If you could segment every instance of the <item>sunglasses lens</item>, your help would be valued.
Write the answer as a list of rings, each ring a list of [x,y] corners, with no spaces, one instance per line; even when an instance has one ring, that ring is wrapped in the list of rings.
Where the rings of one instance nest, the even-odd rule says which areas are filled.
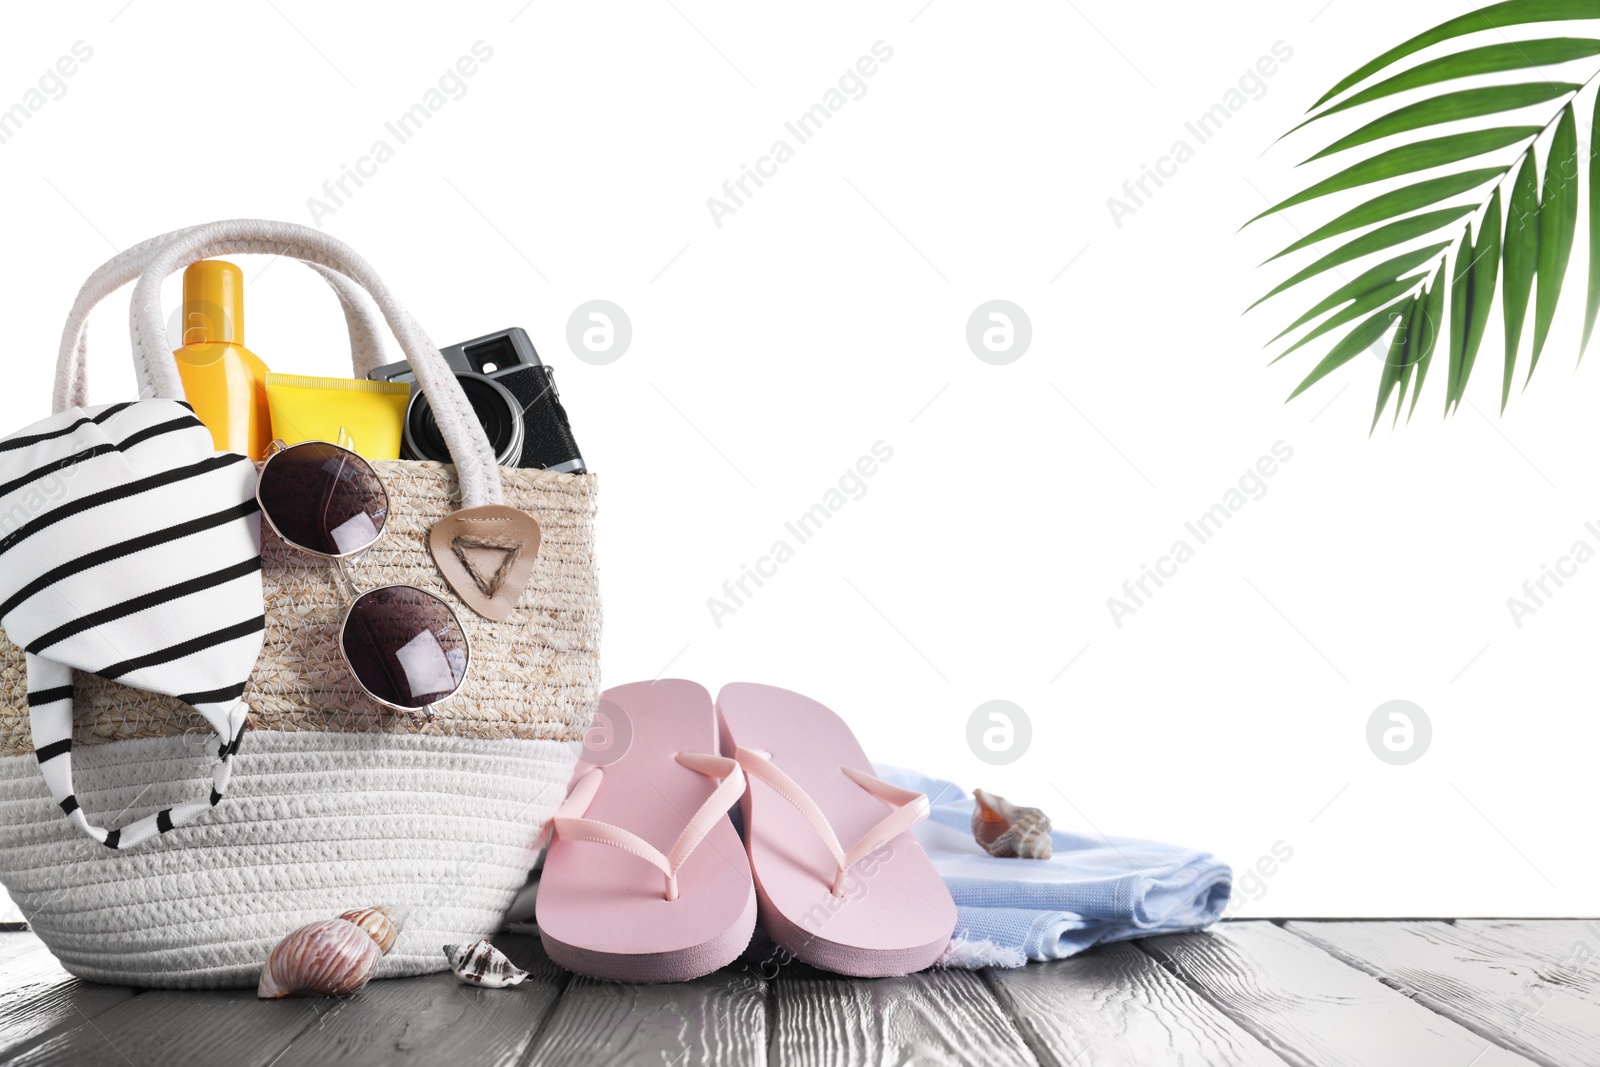
[[[296,547],[329,556],[351,555],[376,542],[386,519],[387,501],[384,488],[370,465],[357,454],[325,442],[307,442],[292,446],[272,456],[262,470],[257,493],[264,513],[283,539]]]
[[[457,691],[464,677],[468,660],[467,640],[455,616],[443,600],[418,588],[390,586],[363,593],[349,608],[342,636],[342,650],[353,672],[369,693],[386,703],[403,708],[421,708],[444,699]]]

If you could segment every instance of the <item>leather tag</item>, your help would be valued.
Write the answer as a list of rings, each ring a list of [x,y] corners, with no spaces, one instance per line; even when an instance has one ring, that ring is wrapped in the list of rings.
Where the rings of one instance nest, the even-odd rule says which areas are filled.
[[[430,529],[428,545],[444,578],[465,604],[476,613],[493,621],[502,621],[512,612],[530,577],[541,540],[541,529],[532,515],[507,505],[487,505],[457,511],[436,522]]]

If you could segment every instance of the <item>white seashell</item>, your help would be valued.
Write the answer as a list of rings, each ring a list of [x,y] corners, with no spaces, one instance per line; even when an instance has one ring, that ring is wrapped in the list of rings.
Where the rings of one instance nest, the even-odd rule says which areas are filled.
[[[382,905],[366,908],[356,909],[342,913],[338,918],[351,922],[365,930],[377,943],[383,955],[387,955],[391,950],[403,924],[403,920],[397,910],[387,905]]]
[[[1049,819],[1040,809],[1013,805],[998,795],[975,788],[974,793],[975,802],[971,825],[975,840],[992,856],[1048,860],[1052,856],[1051,824]]]
[[[469,945],[445,945],[444,951],[453,973],[460,981],[489,988],[502,988],[519,984],[528,976],[528,972],[517,967],[486,939]]]
[[[383,954],[376,939],[360,926],[344,918],[334,918],[312,923],[290,933],[273,948],[262,971],[258,986],[258,998],[269,999],[284,997],[294,993],[315,993],[334,996],[349,995],[363,988],[372,977]]]

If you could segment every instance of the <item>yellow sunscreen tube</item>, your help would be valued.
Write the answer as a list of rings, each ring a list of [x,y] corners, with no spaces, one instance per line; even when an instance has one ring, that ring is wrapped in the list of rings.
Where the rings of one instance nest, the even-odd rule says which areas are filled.
[[[338,444],[369,460],[399,459],[403,424],[411,390],[408,383],[267,373],[265,386],[274,437],[288,445],[315,439]]]

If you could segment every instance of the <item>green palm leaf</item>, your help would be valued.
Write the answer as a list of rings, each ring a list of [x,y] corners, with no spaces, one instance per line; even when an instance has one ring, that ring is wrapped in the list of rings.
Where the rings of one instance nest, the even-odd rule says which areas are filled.
[[[1272,344],[1301,326],[1337,306],[1389,282],[1426,261],[1435,253],[1447,247],[1447,242],[1410,251],[1374,266],[1336,289],[1268,342]]]
[[[1577,146],[1573,111],[1569,103],[1563,110],[1556,128],[1547,159],[1540,213],[1539,240],[1536,274],[1538,283],[1535,311],[1533,348],[1527,373],[1530,380],[1542,353],[1554,315],[1571,252],[1577,217]]]
[[[1503,249],[1504,277],[1503,313],[1505,326],[1505,354],[1502,393],[1502,411],[1507,400],[1537,264],[1539,233],[1539,209],[1536,166],[1531,152],[1525,156],[1514,183],[1509,201]]]
[[[1375,229],[1335,249],[1293,275],[1252,304],[1251,308],[1303,281],[1336,266],[1432,232],[1477,210],[1476,205],[1459,205],[1398,220]]]
[[[1474,247],[1474,257],[1471,285],[1472,302],[1469,312],[1463,366],[1455,400],[1458,407],[1473,368],[1477,353],[1487,332],[1501,260],[1502,216],[1500,190],[1496,189],[1490,200],[1489,207],[1480,223],[1477,241]]]
[[[1397,426],[1405,405],[1407,390],[1419,361],[1418,349],[1424,333],[1424,307],[1427,295],[1424,291],[1413,305],[1410,318],[1407,323],[1407,343],[1397,386],[1393,425]]]
[[[1411,403],[1407,415],[1408,422],[1417,405],[1433,355],[1446,331],[1444,316],[1446,287],[1445,282],[1445,261],[1441,260],[1423,303],[1419,323],[1420,336],[1416,339],[1421,348],[1414,360],[1416,371]],[[1396,419],[1400,415],[1397,404]],[[1401,401],[1405,397],[1402,390]]]
[[[1369,432],[1374,429],[1396,387],[1401,385],[1402,376],[1406,375],[1415,331],[1417,312],[1421,304],[1421,294],[1413,296],[1404,302],[1385,358],[1377,402]],[[1402,386],[1401,403],[1403,404],[1404,391]]]
[[[1447,413],[1460,403],[1473,368],[1479,348],[1486,333],[1499,271],[1502,216],[1500,193],[1498,187],[1491,196],[1488,208],[1479,224],[1477,241],[1472,247],[1467,281],[1468,285],[1466,314],[1461,343],[1461,365],[1458,373],[1447,387]]]
[[[1362,294],[1349,304],[1307,333],[1272,361],[1274,363],[1313,340],[1409,291],[1426,278],[1426,274],[1415,274],[1388,283]]]
[[[1467,324],[1470,320],[1473,253],[1472,227],[1469,221],[1456,248],[1450,296],[1449,353],[1446,390],[1446,414],[1457,395],[1458,384],[1462,381],[1466,360]]]
[[[1489,181],[1503,176],[1505,168],[1484,168],[1415,183],[1381,195],[1345,213],[1294,242],[1264,262],[1269,262],[1330,237],[1418,209],[1481,186]]]
[[[1346,169],[1268,208],[1248,221],[1253,222],[1284,209],[1327,195],[1394,177],[1443,165],[1484,154],[1536,136],[1543,131],[1537,126],[1513,126],[1453,134],[1391,149]]]
[[[1317,100],[1296,131],[1330,114],[1360,108],[1396,94],[1462,78],[1502,76],[1379,112],[1374,106],[1358,126],[1307,157],[1307,163],[1388,140],[1388,146],[1274,203],[1244,224],[1344,193],[1344,211],[1299,227],[1305,234],[1268,259],[1268,263],[1345,234],[1344,243],[1289,274],[1251,308],[1327,271],[1352,263],[1359,271],[1276,334],[1269,346],[1312,324],[1272,362],[1328,337],[1333,345],[1291,394],[1291,400],[1371,346],[1387,340],[1372,426],[1394,401],[1394,422],[1415,412],[1436,354],[1442,354],[1445,415],[1458,411],[1489,329],[1493,306],[1500,304],[1504,331],[1501,410],[1505,410],[1530,310],[1532,339],[1528,379],[1549,345],[1576,238],[1580,196],[1588,200],[1589,266],[1580,357],[1600,320],[1600,105],[1589,88],[1600,76],[1600,39],[1548,35],[1525,41],[1486,38],[1450,45],[1455,39],[1517,26],[1600,19],[1600,0],[1505,0],[1439,24],[1363,64]],[[1535,80],[1520,71],[1588,60],[1591,67],[1581,80]],[[1492,116],[1531,109],[1545,112],[1542,125],[1495,125]],[[1590,146],[1578,145],[1576,108],[1590,106]],[[1401,61],[1440,44],[1455,49],[1401,69]],[[1463,170],[1450,165],[1487,156]],[[1362,266],[1380,253],[1388,258],[1375,266]],[[1438,167],[1455,173],[1421,175]]]
[[[1301,122],[1292,132],[1324,117],[1394,94],[1446,81],[1486,74],[1556,65],[1600,54],[1600,41],[1586,38],[1553,38],[1513,43],[1499,43],[1457,53],[1424,63],[1376,84]]]
[[[1593,0],[1505,0],[1440,24],[1411,38],[1370,61],[1343,79],[1312,105],[1314,109],[1380,70],[1429,46],[1471,33],[1533,23],[1600,18],[1600,3]]]
[[[1397,316],[1408,312],[1409,302],[1414,301],[1415,297],[1408,297],[1392,304],[1369,317],[1338,342],[1334,347],[1290,395],[1287,399],[1292,400],[1329,373],[1367,349],[1393,326]]]
[[[1452,93],[1422,101],[1396,110],[1359,128],[1303,161],[1308,163],[1344,150],[1413,129],[1518,109],[1576,92],[1582,87],[1578,83],[1560,82],[1540,82],[1506,86],[1495,86]]]
[[[1587,301],[1584,326],[1580,350],[1580,360],[1585,351],[1593,332],[1600,306],[1600,195],[1596,195],[1595,190],[1600,189],[1600,151],[1595,151],[1600,137],[1600,105],[1594,108],[1591,125],[1588,210],[1589,268]]]

